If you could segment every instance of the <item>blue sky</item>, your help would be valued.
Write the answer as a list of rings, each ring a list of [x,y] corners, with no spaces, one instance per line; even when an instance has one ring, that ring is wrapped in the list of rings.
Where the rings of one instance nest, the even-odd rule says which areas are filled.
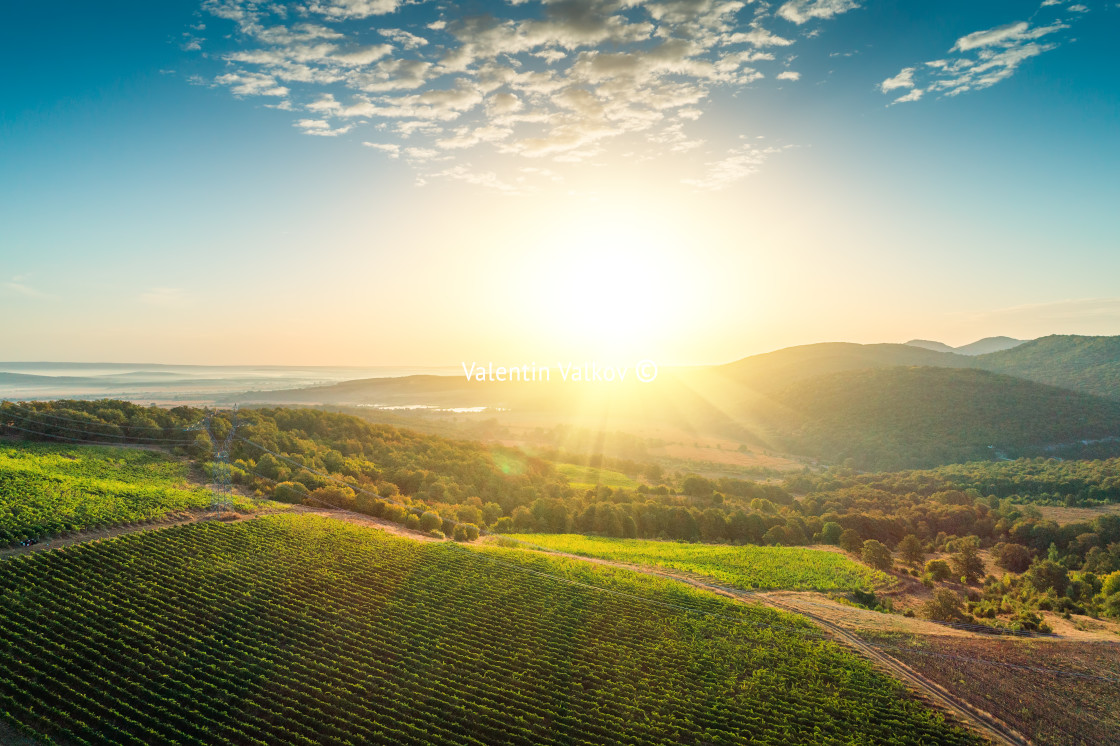
[[[789,344],[836,339],[871,342],[931,337],[958,344],[988,334],[1120,333],[1120,235],[1115,205],[1120,203],[1120,100],[1115,51],[1120,11],[1117,2],[862,2],[851,0],[764,2],[571,0],[553,3],[399,3],[395,0],[308,0],[289,3],[195,2],[8,4],[0,31],[0,311],[7,321],[0,335],[8,359],[325,364],[450,364],[484,356],[559,355],[629,342],[669,362],[716,362]]]

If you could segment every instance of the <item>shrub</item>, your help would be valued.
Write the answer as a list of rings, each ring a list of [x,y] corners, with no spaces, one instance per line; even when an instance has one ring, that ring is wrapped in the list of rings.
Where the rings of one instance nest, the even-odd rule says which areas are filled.
[[[479,528],[473,524],[467,523],[459,523],[454,527],[453,538],[455,541],[468,542],[476,540],[479,536]]]
[[[432,511],[426,511],[419,517],[419,528],[426,532],[432,532],[442,528],[442,520],[438,514]]]
[[[309,491],[305,486],[297,482],[282,482],[276,485],[273,494],[273,499],[281,502],[293,504],[300,504],[304,497],[308,495]]]
[[[861,551],[861,557],[864,562],[877,569],[884,571],[889,571],[893,565],[893,558],[889,549],[879,541],[873,539],[864,542]]]
[[[940,559],[935,559],[926,563],[925,567],[925,571],[933,581],[941,582],[946,580],[952,576],[952,569],[947,561]]]

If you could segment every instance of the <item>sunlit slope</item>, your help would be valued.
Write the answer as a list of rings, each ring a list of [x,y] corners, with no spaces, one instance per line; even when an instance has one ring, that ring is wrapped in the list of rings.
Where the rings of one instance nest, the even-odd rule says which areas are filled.
[[[238,743],[279,745],[368,743],[585,744],[815,743],[820,744],[961,744],[978,742],[910,699],[901,687],[793,616],[732,603],[673,583],[509,550],[474,551],[447,544],[417,543],[327,519],[284,517],[229,524],[197,524],[35,555],[0,565],[0,703],[8,718],[58,740],[93,744]]]
[[[1098,337],[1066,335],[1054,335],[1031,341],[1011,349],[980,356],[977,360],[979,365],[986,369],[1052,385],[1120,400],[1120,336]]]
[[[870,589],[890,582],[889,576],[859,563],[838,552],[797,547],[741,545],[737,546],[584,536],[576,534],[523,534],[514,537],[532,546],[582,556],[611,560],[638,566],[656,567],[686,572],[745,590],[766,589],[846,591]]]
[[[879,469],[914,467],[1024,455],[1046,454],[1051,449],[1082,441],[1120,436],[1120,403],[984,371],[929,368],[896,368],[842,373],[798,382],[778,395],[793,416],[784,424],[790,449],[836,462],[851,458],[860,468]]]
[[[208,506],[212,499],[210,491],[187,484],[188,464],[160,453],[147,450],[21,442],[0,442],[0,545],[87,527],[161,518],[172,512]]]

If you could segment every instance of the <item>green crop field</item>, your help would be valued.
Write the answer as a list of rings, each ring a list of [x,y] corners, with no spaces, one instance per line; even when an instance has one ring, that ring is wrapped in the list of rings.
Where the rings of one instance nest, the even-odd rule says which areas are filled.
[[[146,450],[20,442],[0,444],[0,546],[70,530],[161,518],[174,511],[208,506],[212,500],[210,491],[187,485],[188,465],[160,453]]]
[[[603,485],[614,488],[624,488],[633,489],[638,487],[639,483],[625,474],[615,471],[564,463],[557,463],[556,468],[559,473],[565,476],[573,486],[586,486],[591,487],[599,485]]]
[[[586,563],[496,548],[478,551],[447,543],[420,543],[325,518],[279,516],[228,524],[210,522],[179,526],[0,561],[0,712],[14,725],[45,740],[75,744],[498,744],[790,744],[971,744],[979,741],[909,698],[900,686],[793,615],[742,605],[677,584]]]
[[[527,544],[551,550],[644,566],[665,568],[707,577],[724,584],[746,590],[765,589],[847,591],[882,586],[890,582],[889,576],[860,564],[837,552],[796,547],[742,545],[738,546],[592,537],[575,534],[523,534],[512,537]]]

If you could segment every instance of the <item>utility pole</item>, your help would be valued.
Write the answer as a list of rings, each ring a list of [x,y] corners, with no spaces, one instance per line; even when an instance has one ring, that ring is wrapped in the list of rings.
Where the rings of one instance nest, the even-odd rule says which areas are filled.
[[[214,434],[212,427],[213,411],[207,411],[203,424],[215,451],[215,480],[216,484],[210,508],[214,515],[219,516],[232,510],[232,491],[231,468],[229,462],[229,450],[239,423],[237,409],[235,405],[233,412],[230,429],[220,443]]]

